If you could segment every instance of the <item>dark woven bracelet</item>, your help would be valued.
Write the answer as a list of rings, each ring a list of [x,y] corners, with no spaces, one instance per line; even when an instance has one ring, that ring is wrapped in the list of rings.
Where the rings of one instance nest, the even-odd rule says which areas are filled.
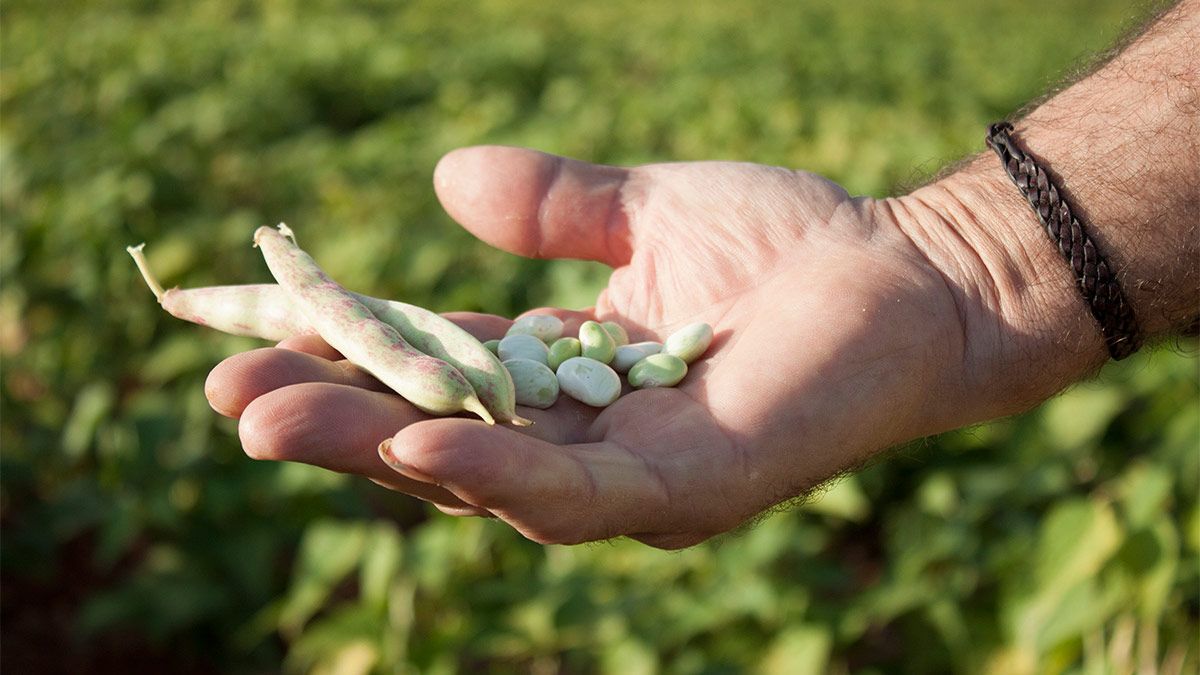
[[[1005,120],[989,126],[986,142],[1000,157],[1008,175],[1035,211],[1047,234],[1072,268],[1078,287],[1100,327],[1111,357],[1120,361],[1137,350],[1140,344],[1135,316],[1113,272],[1068,203],[1065,195],[1045,169],[1018,147],[1011,136],[1014,127]]]

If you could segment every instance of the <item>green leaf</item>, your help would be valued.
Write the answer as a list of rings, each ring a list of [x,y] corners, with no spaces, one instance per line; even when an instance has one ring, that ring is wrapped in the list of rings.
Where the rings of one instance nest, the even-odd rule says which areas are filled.
[[[403,560],[403,541],[401,533],[393,525],[386,523],[377,523],[369,530],[362,562],[360,586],[361,596],[365,602],[381,608],[385,606],[389,597],[391,585],[400,571]]]
[[[1042,636],[1052,622],[1065,622],[1070,625],[1070,620],[1062,619],[1060,614],[1071,610],[1063,607],[1071,598],[1091,600],[1090,592],[1079,587],[1091,581],[1105,563],[1117,550],[1124,536],[1111,506],[1106,502],[1093,499],[1077,499],[1060,503],[1045,517],[1039,537],[1034,581],[1036,585],[1014,604],[1008,626],[1010,633],[1020,645],[1027,648],[1048,646]]]
[[[330,675],[364,675],[372,670],[378,662],[380,654],[377,642],[381,626],[375,613],[368,606],[353,605],[336,611],[326,617],[315,622],[293,645],[284,664],[286,672],[322,673]]]
[[[1069,587],[1095,574],[1103,564],[1116,550],[1122,540],[1122,530],[1109,503],[1093,499],[1078,499],[1059,503],[1047,516],[1042,525],[1039,539],[1036,573],[1039,586],[1044,589]]]
[[[64,451],[71,461],[78,461],[82,455],[91,445],[99,424],[108,414],[114,404],[114,390],[108,382],[93,382],[82,389],[77,396],[71,414],[66,423],[63,433],[62,444]]]
[[[829,631],[825,626],[800,624],[796,626],[790,626],[774,638],[767,652],[758,665],[758,672],[768,675],[818,675],[827,672],[829,658],[833,641]]]
[[[823,514],[853,522],[861,522],[870,514],[870,505],[856,476],[849,475],[844,477],[837,479],[826,488],[822,488],[812,500],[804,504],[804,510]]]
[[[1180,548],[1179,533],[1170,520],[1164,517],[1150,527],[1136,533],[1127,540],[1121,559],[1130,568],[1131,576],[1136,586],[1137,612],[1144,621],[1157,622],[1163,613],[1173,588],[1180,560]]]
[[[1094,444],[1104,430],[1124,405],[1125,397],[1121,390],[1113,387],[1098,387],[1092,384],[1079,386],[1048,402],[1041,408],[1045,432],[1054,445],[1063,449],[1073,449]]]
[[[603,650],[601,654],[601,672],[611,675],[653,675],[658,672],[658,659],[654,650],[643,642],[634,638],[627,638]]]
[[[337,584],[361,561],[366,540],[366,527],[360,523],[327,520],[315,523],[306,530],[300,544],[292,580],[292,588],[280,611],[279,620],[280,629],[291,635],[298,633],[303,626],[319,609]]]
[[[1157,465],[1139,462],[1127,470],[1120,485],[1119,491],[1124,507],[1125,517],[1131,527],[1138,528],[1147,526],[1166,511],[1170,499],[1173,482],[1172,477],[1165,469]]]
[[[1065,590],[1054,607],[1044,618],[1039,629],[1035,645],[1038,652],[1043,654],[1053,649],[1065,641],[1079,637],[1102,626],[1111,615],[1120,598],[1115,592],[1116,588],[1099,584],[1093,578],[1078,583]]]

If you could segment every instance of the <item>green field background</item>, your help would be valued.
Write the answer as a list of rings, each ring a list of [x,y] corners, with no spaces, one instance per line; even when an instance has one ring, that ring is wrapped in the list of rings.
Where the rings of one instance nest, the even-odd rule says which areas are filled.
[[[239,449],[235,423],[211,412],[202,393],[206,374],[221,358],[263,343],[209,332],[162,314],[123,249],[141,241],[164,284],[191,286],[269,281],[249,236],[256,225],[287,221],[331,274],[352,289],[435,308],[513,314],[538,305],[587,306],[607,277],[597,264],[523,260],[484,246],[451,222],[432,195],[431,170],[445,151],[476,143],[515,144],[608,164],[730,158],[822,172],[856,194],[895,195],[982,146],[983,129],[1091,63],[1154,7],[1115,0],[1021,1],[591,2],[103,1],[6,0],[0,7],[0,479],[2,662],[5,672],[638,673],[1195,673],[1200,605],[1200,396],[1195,341],[1148,350],[1025,415],[911,444],[800,505],[693,549],[665,553],[625,540],[573,547],[535,546],[499,522],[449,517],[371,483],[306,467],[250,461]]]

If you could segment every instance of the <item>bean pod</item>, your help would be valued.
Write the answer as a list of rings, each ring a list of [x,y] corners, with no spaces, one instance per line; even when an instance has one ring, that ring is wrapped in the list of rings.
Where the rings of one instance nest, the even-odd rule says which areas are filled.
[[[311,257],[286,236],[292,233],[282,224],[279,230],[261,226],[255,233],[254,242],[262,252],[273,275],[292,303],[323,339],[353,363],[367,371],[421,410],[436,415],[446,415],[465,410],[475,413],[490,424],[495,422],[462,373],[446,362],[422,353],[406,342],[395,329],[375,317],[370,310],[325,274]]]
[[[188,289],[163,289],[149,268],[141,245],[126,248],[133,258],[144,279],[165,311],[178,318],[230,334],[277,341],[296,334],[312,331],[292,307],[282,289],[273,284],[207,287]]]
[[[357,294],[351,294],[380,320],[396,329],[402,338],[424,354],[443,360],[458,370],[468,381],[483,404],[498,421],[512,423],[518,426],[527,426],[530,422],[516,414],[514,383],[498,357],[490,351],[468,332],[439,314],[418,306],[396,301],[387,301]]]

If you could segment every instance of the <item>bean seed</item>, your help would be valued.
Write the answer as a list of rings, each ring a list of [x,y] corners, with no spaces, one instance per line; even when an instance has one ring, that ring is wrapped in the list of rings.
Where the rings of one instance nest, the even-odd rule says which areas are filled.
[[[578,339],[570,337],[563,337],[552,343],[549,348],[548,361],[547,365],[552,370],[556,370],[561,363],[569,358],[576,357],[581,355],[581,344]]]
[[[581,326],[579,332],[579,339],[581,343],[581,356],[596,360],[606,364],[610,362],[614,356],[616,345],[611,335],[606,331],[602,325],[594,321],[586,321]]]
[[[500,341],[497,348],[497,352],[501,361],[517,358],[525,358],[545,364],[548,362],[548,348],[546,344],[536,337],[526,334],[516,334],[507,336]]]
[[[627,373],[638,362],[648,356],[659,353],[662,349],[662,343],[647,341],[617,347],[610,366],[618,373]]]
[[[494,354],[498,354],[498,347],[501,340],[497,339],[491,339],[493,340],[488,340],[483,343],[488,350]]]
[[[546,343],[550,343],[562,336],[564,327],[562,320],[552,315],[536,314],[521,317],[515,320],[506,333],[506,336],[517,335],[521,334],[534,336]]]
[[[621,390],[620,376],[603,362],[584,357],[572,357],[563,362],[557,370],[557,378],[562,392],[583,403],[595,407],[604,407],[612,403],[620,396]]]
[[[557,400],[559,393],[559,384],[555,373],[542,363],[522,358],[505,360],[503,364],[510,374],[516,389],[516,400],[517,404],[543,409],[548,408]]]
[[[671,387],[676,385],[687,374],[688,368],[686,363],[681,359],[672,355],[660,353],[648,356],[637,363],[630,369],[627,378],[632,387],[636,388]]]
[[[601,324],[604,329],[613,339],[616,346],[618,347],[629,344],[629,337],[624,327],[613,321],[606,321]]]
[[[696,322],[683,327],[672,334],[664,341],[662,353],[675,356],[687,363],[691,363],[702,355],[709,347],[713,339],[713,330],[711,326],[702,322]]]

